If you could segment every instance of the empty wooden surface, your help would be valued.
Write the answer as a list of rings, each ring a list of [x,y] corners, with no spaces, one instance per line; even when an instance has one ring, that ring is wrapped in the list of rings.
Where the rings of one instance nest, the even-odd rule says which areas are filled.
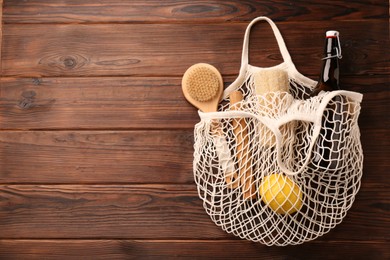
[[[118,0],[94,1],[0,0],[2,26],[0,36],[0,259],[143,259],[195,258],[231,259],[249,258],[280,259],[390,259],[389,153],[389,21],[389,5],[387,1],[241,1],[122,1]],[[269,247],[241,240],[224,232],[211,221],[202,207],[192,175],[193,128],[198,119],[197,111],[186,102],[181,93],[181,77],[186,69],[194,63],[203,62],[214,64],[221,72],[227,86],[238,74],[244,29],[250,20],[263,14],[275,20],[281,31],[298,70],[313,79],[317,78],[321,62],[323,35],[328,28],[340,30],[343,49],[341,65],[341,81],[343,88],[364,93],[360,122],[364,158],[364,172],[361,188],[351,209],[343,222],[330,232],[317,240],[295,247]],[[281,55],[267,25],[261,24],[254,27],[250,49],[250,63],[260,66],[272,66],[281,62]]]

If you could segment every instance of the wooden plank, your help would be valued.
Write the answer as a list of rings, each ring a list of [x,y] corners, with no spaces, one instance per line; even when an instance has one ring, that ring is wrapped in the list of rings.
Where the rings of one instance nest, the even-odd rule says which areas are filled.
[[[35,131],[0,132],[0,183],[193,183],[192,165],[193,157],[193,130],[178,130],[176,131],[122,131],[118,132],[110,131],[51,131],[47,132]]]
[[[0,219],[0,238],[14,239],[47,238],[87,238],[166,239],[230,239],[234,237],[226,233],[212,222],[204,210],[194,185],[83,185],[0,185],[0,206],[1,210]],[[390,192],[389,185],[385,184],[366,185],[361,189],[352,208],[342,223],[326,235],[318,239],[322,241],[332,240],[388,240],[390,232],[389,220],[384,212],[388,211]]]
[[[199,120],[197,110],[188,103],[184,98],[181,91],[181,77],[146,77],[142,78],[128,77],[99,77],[95,78],[0,78],[0,129],[122,129],[192,129]],[[361,92],[364,96],[361,115],[359,123],[362,128],[381,129],[385,128],[388,121],[387,112],[389,108],[388,98],[390,93],[388,89],[389,79],[387,75],[366,77],[342,75],[342,85],[344,89]],[[225,77],[226,86],[233,81],[233,77]]]
[[[15,79],[3,78],[1,82],[0,117],[1,129],[95,129],[158,128],[183,128],[192,129],[194,125],[199,119],[196,109],[187,102],[181,92],[181,78],[49,78]]]
[[[204,62],[213,64],[225,75],[238,75],[243,36],[247,23],[230,23],[226,24],[119,24],[67,25],[47,24],[25,25],[5,24],[3,30],[3,52],[2,71],[5,76],[46,76],[166,76],[182,76],[186,69],[195,63]],[[341,32],[343,45],[343,74],[348,75],[362,75],[389,74],[389,57],[386,47],[390,43],[386,33],[389,27],[383,20],[365,21],[312,21],[309,28],[305,22],[278,22],[297,68],[304,74],[317,75],[320,67],[323,45],[324,31],[330,28],[337,29]],[[250,55],[253,66],[271,66],[281,63],[281,57],[274,38],[267,24],[263,23],[254,27]]]
[[[0,0],[0,80],[2,76],[1,64],[2,64],[1,60],[2,62],[2,44],[3,38],[2,40],[3,23],[3,0]],[[1,95],[1,90],[0,93]]]
[[[58,185],[50,186],[14,185],[10,186],[0,186],[0,206],[1,210],[0,219],[1,238],[137,238],[163,239],[168,237],[173,239],[190,238],[223,238],[230,237],[212,223],[203,209],[201,202],[197,197],[195,185],[180,186],[176,185],[144,185],[140,186],[118,185],[102,186],[104,185],[83,186],[79,185],[71,186]]]
[[[361,104],[361,113],[359,119],[359,125],[361,129],[365,129],[369,128],[376,129],[387,129],[390,122],[390,120],[385,111],[389,111],[390,105],[388,101],[390,97],[390,92],[389,87],[390,79],[389,75],[381,76],[351,76],[340,75],[340,87],[345,90],[359,92],[363,94],[363,100]]]
[[[6,23],[90,23],[147,22],[156,22],[160,23],[175,22],[214,22],[237,21],[248,21],[259,15],[266,15],[276,20],[294,20],[311,21],[326,20],[388,18],[387,2],[379,0],[371,1],[365,0],[348,2],[340,0],[332,1],[331,3],[315,1],[300,1],[293,4],[282,0],[271,1],[256,1],[252,0],[242,1],[237,0],[223,1],[201,1],[191,2],[180,0],[157,1],[159,0],[146,1],[132,0],[133,1],[106,0],[98,5],[93,0],[86,0],[67,2],[60,1],[52,2],[41,0],[20,1],[7,0],[4,7],[4,18]]]
[[[175,131],[26,131],[0,131],[0,183],[7,184],[17,183],[76,184],[80,183],[89,184],[101,184],[114,183],[118,184],[141,183],[162,183],[185,184],[194,183],[192,166],[193,158],[193,130],[177,130]],[[389,180],[385,173],[390,166],[386,159],[389,153],[388,129],[377,130],[371,129],[362,131],[362,142],[365,157],[363,183],[385,183]]]
[[[315,259],[364,259],[365,256],[370,256],[370,259],[390,259],[390,254],[387,242],[381,241],[317,241],[294,247],[267,247],[260,244],[252,243],[245,241],[223,240],[110,240],[0,240],[0,258],[5,259],[78,259],[82,258],[93,259],[169,259],[173,258],[178,259],[217,259],[305,259],[309,256],[315,256]]]

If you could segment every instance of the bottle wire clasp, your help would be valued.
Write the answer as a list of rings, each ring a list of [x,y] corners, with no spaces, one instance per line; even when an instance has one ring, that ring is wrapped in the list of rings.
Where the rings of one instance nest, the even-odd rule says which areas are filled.
[[[336,57],[339,59],[342,59],[341,45],[339,35],[335,36],[337,37],[338,45],[336,48],[336,55],[334,55],[328,56],[323,58],[322,60],[330,59]]]

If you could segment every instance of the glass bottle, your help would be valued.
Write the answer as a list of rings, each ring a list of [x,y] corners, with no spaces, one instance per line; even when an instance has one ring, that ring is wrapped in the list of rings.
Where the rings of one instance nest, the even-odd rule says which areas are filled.
[[[341,59],[341,48],[339,42],[339,32],[334,30],[326,32],[326,36],[323,62],[322,66],[321,75],[316,86],[310,94],[311,97],[318,95],[322,91],[327,91],[340,90],[339,83],[339,59]]]
[[[330,101],[323,114],[322,126],[320,134],[317,140],[316,148],[312,163],[323,170],[333,170],[338,169],[343,156],[342,155],[343,146],[342,146],[343,108],[343,96],[337,95]],[[341,48],[339,38],[339,32],[334,30],[326,32],[324,55],[321,74],[317,84],[310,94],[311,97],[318,95],[321,91],[333,91],[340,90],[339,83],[339,59],[341,59]]]

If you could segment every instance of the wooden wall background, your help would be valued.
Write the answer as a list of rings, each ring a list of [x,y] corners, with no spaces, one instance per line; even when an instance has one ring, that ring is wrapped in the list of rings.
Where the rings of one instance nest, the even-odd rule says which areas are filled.
[[[0,111],[0,259],[85,258],[89,259],[192,258],[353,259],[389,259],[390,210],[389,153],[389,3],[383,0],[336,1],[237,1],[200,1],[170,0],[165,1],[77,0],[59,1],[37,0],[2,0],[2,11]],[[197,111],[182,98],[180,82],[184,71],[194,63],[203,62],[212,64],[220,70],[227,85],[237,76],[244,30],[249,21],[260,15],[269,16],[277,23],[299,71],[316,80],[320,69],[324,32],[328,29],[340,30],[344,57],[341,62],[341,81],[343,88],[364,93],[360,122],[365,159],[361,189],[352,208],[343,222],[328,234],[312,242],[293,247],[268,247],[238,239],[224,232],[209,219],[198,198],[192,174],[193,126],[198,120]],[[267,24],[263,23],[254,28],[251,47],[251,63],[260,66],[270,66],[281,62],[281,57]]]

